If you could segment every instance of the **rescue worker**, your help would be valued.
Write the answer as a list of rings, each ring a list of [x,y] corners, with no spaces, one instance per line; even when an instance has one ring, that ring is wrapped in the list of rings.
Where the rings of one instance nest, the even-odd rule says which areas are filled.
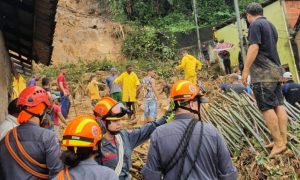
[[[143,177],[147,180],[159,180],[162,178],[166,180],[176,180],[187,179],[196,180],[219,179],[233,180],[238,178],[236,169],[233,165],[231,159],[230,154],[225,144],[223,139],[216,128],[212,124],[201,122],[200,107],[201,103],[207,102],[207,99],[200,95],[200,89],[194,84],[185,80],[181,80],[173,84],[170,95],[174,102],[175,117],[171,122],[156,129],[151,136],[151,141],[146,164],[142,170]]]
[[[120,180],[128,180],[130,179],[131,157],[132,152],[134,148],[141,144],[145,141],[150,138],[151,133],[159,126],[166,123],[166,116],[164,116],[159,120],[150,122],[140,128],[137,128],[130,131],[124,130],[121,129],[121,118],[129,111],[124,105],[109,97],[104,97],[97,103],[94,109],[94,113],[97,119],[97,123],[101,124],[103,130],[106,131],[103,138],[101,142],[101,155],[99,159],[99,163],[112,169],[116,171],[115,172],[119,177]]]
[[[285,72],[283,75],[284,84],[283,84],[282,88],[283,94],[286,100],[292,105],[296,107],[296,103],[300,104],[300,84],[294,82],[292,76],[293,75],[289,72]]]
[[[93,116],[87,115],[79,115],[70,122],[65,129],[63,136],[62,146],[66,147],[68,149],[62,153],[61,158],[65,166],[64,170],[60,171],[60,173],[53,179],[62,180],[69,180],[73,179],[84,180],[118,180],[118,178],[114,172],[114,171],[107,167],[101,166],[97,163],[95,159],[99,152],[100,145],[100,141],[102,137],[102,133],[101,129],[95,120]]]
[[[9,131],[0,143],[0,179],[14,180],[27,179],[48,179],[54,177],[62,168],[62,163],[59,159],[60,151],[59,143],[55,133],[39,126],[42,123],[46,110],[50,105],[48,93],[43,88],[36,86],[31,86],[22,91],[18,99],[17,104],[22,109],[18,117],[18,121],[20,125]]]
[[[184,79],[189,81],[195,84],[197,83],[197,78],[196,67],[199,70],[203,69],[202,68],[202,63],[193,56],[188,54],[187,50],[183,50],[182,53],[183,58],[182,59],[181,64],[176,67],[177,70],[182,69],[184,70]]]

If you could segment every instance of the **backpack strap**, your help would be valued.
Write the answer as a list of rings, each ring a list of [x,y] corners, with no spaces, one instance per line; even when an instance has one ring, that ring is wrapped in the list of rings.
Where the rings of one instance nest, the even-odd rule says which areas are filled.
[[[9,131],[5,137],[5,145],[8,151],[15,161],[27,172],[41,179],[49,179],[49,177],[48,175],[37,172],[27,165],[16,153],[13,149],[10,144],[10,135],[11,131],[15,131],[15,135],[17,135],[16,130],[16,128],[13,128],[15,129]],[[20,150],[20,148],[17,143],[17,146]],[[31,159],[32,160],[33,160],[28,154],[27,154]],[[22,146],[23,150],[25,151],[23,147]],[[23,156],[24,151],[23,153],[21,152]],[[25,158],[27,158],[26,155]],[[28,160],[28,161],[32,162],[29,160]],[[36,162],[35,159],[34,161]],[[17,140],[15,141],[17,142]],[[19,144],[20,146],[20,143]]]
[[[67,180],[71,180],[71,178],[69,172],[69,168],[66,168],[62,170],[58,173],[57,178],[59,180],[65,180],[65,173],[67,177]]]
[[[117,176],[121,176],[119,175],[121,174],[124,162],[124,144],[122,138],[120,134],[119,134],[115,136],[116,138],[116,140],[118,144],[118,161],[117,165],[115,169],[115,174],[116,172]]]
[[[199,120],[192,119],[189,123],[182,137],[181,138],[180,142],[177,147],[176,150],[169,160],[166,164],[167,167],[162,170],[163,174],[166,174],[179,162],[181,158],[183,161],[182,163],[184,163],[184,159],[185,159],[188,145],[194,129],[198,121]],[[179,175],[181,175],[180,173]]]

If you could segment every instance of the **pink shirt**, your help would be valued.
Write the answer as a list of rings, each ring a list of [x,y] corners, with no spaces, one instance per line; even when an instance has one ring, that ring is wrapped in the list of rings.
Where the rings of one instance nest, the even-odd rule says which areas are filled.
[[[54,125],[59,125],[59,119],[58,121],[59,116],[58,118],[58,113],[61,112],[61,107],[59,106],[54,104],[53,107],[52,111],[53,113],[53,121]]]

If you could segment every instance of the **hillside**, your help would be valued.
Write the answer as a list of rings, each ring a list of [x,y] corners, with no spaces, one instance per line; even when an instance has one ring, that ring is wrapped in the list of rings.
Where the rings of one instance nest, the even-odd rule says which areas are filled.
[[[56,18],[57,22],[55,32],[53,45],[54,47],[52,59],[54,64],[70,61],[71,62],[80,59],[90,60],[103,59],[108,59],[119,60],[123,59],[122,55],[120,54],[122,37],[118,39],[114,36],[114,32],[119,30],[121,26],[119,23],[113,22],[108,18],[101,14],[101,9],[97,0],[59,0]]]

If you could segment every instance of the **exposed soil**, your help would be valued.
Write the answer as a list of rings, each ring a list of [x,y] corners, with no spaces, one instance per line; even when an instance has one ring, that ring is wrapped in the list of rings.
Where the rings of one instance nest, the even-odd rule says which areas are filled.
[[[100,60],[104,59],[115,60],[115,61],[124,59],[121,53],[121,45],[124,38],[121,32],[124,32],[123,28],[120,23],[113,22],[107,17],[101,15],[98,0],[60,0],[58,4],[56,19],[56,26],[53,45],[54,47],[52,59],[54,64],[69,62],[73,62],[80,59],[89,60]]]

